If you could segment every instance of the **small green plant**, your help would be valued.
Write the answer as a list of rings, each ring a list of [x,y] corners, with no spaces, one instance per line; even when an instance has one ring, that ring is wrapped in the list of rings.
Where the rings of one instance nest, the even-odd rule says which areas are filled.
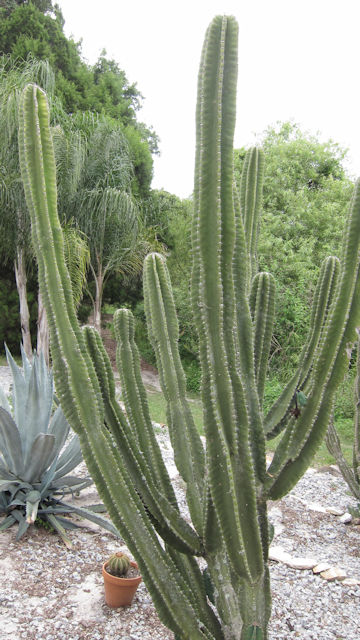
[[[11,369],[13,380],[12,395],[10,401],[0,387],[0,514],[4,516],[0,526],[0,532],[17,523],[18,529],[16,539],[20,539],[30,525],[40,521],[44,527],[50,527],[57,531],[67,546],[71,548],[71,541],[66,532],[67,529],[74,529],[77,525],[72,521],[65,518],[66,514],[74,513],[84,518],[95,522],[116,535],[117,531],[111,522],[96,513],[104,509],[102,505],[94,505],[84,508],[68,504],[62,500],[67,495],[75,495],[92,483],[91,478],[68,475],[82,460],[79,438],[76,434],[68,441],[69,425],[59,405],[53,413],[54,394],[52,373],[47,369],[43,356],[34,356],[31,364],[22,349],[22,370],[16,363],[6,347],[8,363]]]
[[[127,555],[121,552],[116,552],[109,558],[108,563],[105,569],[111,574],[118,577],[125,577],[131,565],[131,561]]]

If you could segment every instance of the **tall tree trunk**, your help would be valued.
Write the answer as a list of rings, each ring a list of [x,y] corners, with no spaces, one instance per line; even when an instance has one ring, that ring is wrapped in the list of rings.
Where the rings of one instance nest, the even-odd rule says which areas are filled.
[[[24,251],[23,249],[18,249],[17,253],[17,257],[14,263],[15,276],[17,289],[19,297],[20,320],[21,324],[22,340],[24,350],[27,356],[31,361],[32,357],[32,349],[30,329],[30,316],[27,299],[27,282]]]
[[[94,326],[101,335],[101,313],[102,299],[104,280],[103,275],[100,270],[95,277],[95,288],[96,286],[94,305]]]
[[[49,330],[46,313],[45,306],[44,308],[42,297],[39,290],[38,297],[38,309],[37,332],[37,354],[43,353],[47,366],[49,366]]]

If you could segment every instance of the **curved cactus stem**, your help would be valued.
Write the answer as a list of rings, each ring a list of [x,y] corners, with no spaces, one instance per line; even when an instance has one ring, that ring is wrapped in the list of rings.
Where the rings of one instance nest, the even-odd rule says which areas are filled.
[[[359,494],[360,492],[360,330],[357,326],[357,365],[354,391],[355,401],[354,430],[353,459],[353,472]]]
[[[346,372],[348,364],[346,349],[356,338],[356,329],[360,320],[360,280],[359,276],[360,236],[360,182],[358,180],[353,197],[344,242],[342,263],[337,296],[332,305],[319,347],[312,376],[312,391],[307,404],[297,422],[289,443],[287,460],[279,473],[273,475],[270,464],[269,473],[275,477],[268,480],[265,485],[266,495],[271,499],[277,499],[289,491],[304,473],[325,434],[329,422],[334,394]]]
[[[279,397],[267,413],[264,423],[264,430],[269,440],[279,434],[288,423],[290,408],[297,390],[303,389],[307,382],[315,361],[318,347],[321,342],[322,336],[331,305],[336,295],[340,270],[340,263],[337,257],[328,257],[322,263],[313,301],[310,322],[309,334],[299,359],[299,363],[295,373]]]
[[[150,339],[155,350],[161,385],[167,405],[167,413],[170,438],[174,451],[174,457],[175,463],[182,477],[187,484],[187,499],[190,512],[196,530],[202,535],[203,531],[203,512],[204,478],[205,471],[203,446],[195,425],[186,396],[186,382],[178,350],[179,331],[171,288],[169,275],[163,257],[158,254],[151,254],[145,259],[144,268],[144,301]]]
[[[251,283],[257,271],[257,247],[260,212],[264,173],[264,153],[262,149],[254,147],[247,151],[242,172],[239,191],[240,197],[240,205],[245,234],[246,244],[248,256],[247,260],[249,266],[246,284],[247,295],[250,291]]]
[[[111,431],[115,440],[116,448],[113,454],[120,458],[122,464],[127,471],[143,503],[149,511],[156,528],[165,540],[169,540],[177,548],[183,552],[192,553],[198,556],[202,551],[202,546],[200,541],[193,530],[180,515],[175,495],[152,430],[150,437],[138,437],[141,443],[139,450],[135,436],[131,431],[123,413],[116,401],[114,384],[102,385],[106,425]],[[87,327],[85,333],[90,354],[93,358],[95,366],[100,382],[104,380],[104,371],[109,371],[109,378],[113,378],[110,362],[106,353],[98,332],[94,329]],[[146,450],[149,456],[149,460],[141,453]],[[107,394],[106,389],[111,389],[113,393]],[[141,424],[137,424],[139,433]],[[154,469],[158,469],[158,475]],[[164,521],[167,525],[163,526]]]
[[[224,638],[219,622],[212,609],[207,602],[204,580],[198,564],[191,556],[182,554],[175,551],[171,546],[167,546],[166,549],[172,560],[182,575],[187,576],[188,589],[192,592],[192,601],[197,603],[200,618],[204,621],[213,634],[216,639],[221,640]]]
[[[237,26],[234,20],[224,17],[216,17],[206,33],[200,68],[197,111],[197,145],[195,170],[194,257],[192,282],[194,313],[197,319],[203,377],[202,390],[211,494],[230,560],[236,572],[248,578],[261,575],[264,569],[256,502],[255,480],[249,442],[249,423],[241,380],[236,369],[236,352],[233,329],[235,316],[233,270],[236,229],[233,196],[233,163],[232,149],[235,115],[237,59]],[[250,312],[248,308],[247,324],[251,328]]]
[[[119,340],[118,349],[118,356],[125,344],[119,337],[124,335],[119,330],[121,325],[120,316],[125,314],[126,324],[130,324],[131,330],[125,333],[131,337],[132,356],[134,363],[134,368],[126,367],[132,378],[124,380],[124,391],[126,397],[126,385],[127,381],[134,392],[138,388],[137,399],[142,398],[135,406],[138,411],[142,407],[142,419],[136,422],[130,407],[126,417],[115,398],[115,385],[110,361],[98,332],[94,328],[85,327],[86,342],[91,356],[101,385],[107,419],[117,438],[121,432],[125,434],[133,451],[135,451],[137,442],[141,452],[146,451],[155,484],[173,506],[177,506],[177,502],[173,488],[157,442],[151,422],[147,404],[146,396],[141,377],[139,355],[134,340],[134,323],[131,313],[125,310],[116,312],[114,318],[115,331]],[[118,365],[122,366],[120,358]],[[143,460],[142,454],[139,460]],[[129,359],[124,361],[129,363]]]
[[[249,431],[249,437],[245,434],[245,428],[239,426],[237,432],[238,445],[243,453],[246,448],[246,440],[249,438],[256,477],[259,482],[263,481],[265,477],[266,460],[265,455],[265,442],[260,405],[255,376],[254,353],[254,337],[253,326],[247,294],[246,273],[244,266],[247,252],[245,234],[239,209],[235,208],[236,236],[233,264],[234,295],[236,312],[235,317],[235,344],[236,354],[229,348],[229,365],[234,393],[237,425],[240,425],[245,422],[244,416],[246,411],[246,419]],[[238,369],[241,382],[240,385],[236,373]],[[227,339],[231,343],[232,331]]]
[[[256,275],[253,280],[250,298],[250,306],[252,311],[252,315],[254,328],[254,350],[255,370],[259,401],[262,406],[262,401],[264,393],[267,365],[270,351],[274,320],[275,310],[275,282],[273,276],[268,273],[261,272]]]
[[[331,419],[326,436],[326,444],[329,451],[335,459],[343,477],[351,491],[357,500],[360,500],[360,484],[355,474],[356,467],[352,469],[346,460],[343,454],[340,440],[332,420]]]

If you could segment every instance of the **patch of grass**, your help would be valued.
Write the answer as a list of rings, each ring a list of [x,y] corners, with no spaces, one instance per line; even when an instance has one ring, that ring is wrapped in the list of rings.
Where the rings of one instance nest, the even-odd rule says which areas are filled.
[[[165,424],[167,423],[166,410],[166,402],[162,393],[158,392],[152,392],[148,391],[147,395],[148,399],[150,415],[152,420],[158,423]],[[202,406],[198,396],[189,394],[188,398],[190,407],[194,420],[196,426],[200,434],[203,435],[203,427]]]

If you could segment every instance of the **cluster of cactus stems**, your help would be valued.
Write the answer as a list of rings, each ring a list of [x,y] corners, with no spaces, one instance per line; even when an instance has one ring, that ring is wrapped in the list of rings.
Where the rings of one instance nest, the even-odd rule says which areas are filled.
[[[131,565],[130,559],[126,554],[119,552],[112,554],[109,559],[106,568],[111,574],[120,577],[125,577]]]
[[[98,334],[91,328],[80,329],[75,317],[70,282],[63,258],[63,243],[56,207],[56,178],[46,95],[33,84],[25,89],[21,108],[20,153],[23,180],[32,220],[33,243],[37,254],[40,286],[50,325],[53,366],[57,392],[68,420],[79,436],[85,461],[112,519],[135,558],[162,621],[182,640],[266,640],[271,604],[268,562],[269,536],[266,503],[285,495],[304,473],[326,432],[335,391],[347,367],[346,345],[353,340],[359,319],[360,185],[356,186],[345,232],[342,259],[330,258],[323,264],[313,302],[309,336],[291,380],[265,417],[262,409],[265,378],[274,316],[274,279],[267,273],[256,273],[256,250],[264,161],[262,150],[255,148],[248,152],[240,186],[233,183],[233,139],[236,105],[238,25],[233,17],[217,16],[207,30],[200,65],[196,119],[197,129],[193,238],[192,304],[200,343],[205,449],[195,426],[185,392],[185,378],[178,351],[178,326],[170,281],[164,258],[157,254],[147,256],[144,266],[144,296],[150,337],[155,350],[162,389],[167,402],[168,427],[177,468],[185,484],[190,520],[182,516],[153,430],[140,371],[139,355],[134,339],[134,321],[129,309],[118,310],[113,318],[118,345],[117,358],[126,409],[124,414],[115,398],[115,386],[110,363]],[[270,467],[266,463],[266,439],[283,432]],[[207,569],[201,570],[197,558],[204,558]]]

